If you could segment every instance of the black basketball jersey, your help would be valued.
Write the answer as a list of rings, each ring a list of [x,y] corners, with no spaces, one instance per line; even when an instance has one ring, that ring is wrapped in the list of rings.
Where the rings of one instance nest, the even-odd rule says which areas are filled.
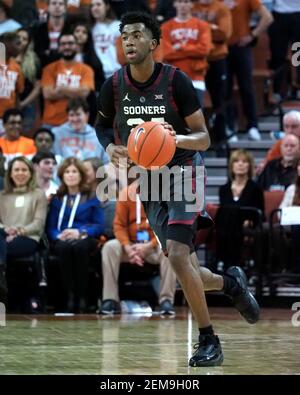
[[[126,67],[122,68],[113,75],[113,85],[116,114],[114,123],[115,137],[115,143],[127,146],[127,140],[131,129],[144,122],[152,121],[155,122],[166,122],[172,125],[177,134],[187,135],[189,130],[183,118],[179,115],[177,106],[173,96],[172,83],[176,69],[172,66],[164,64],[152,85],[144,89],[140,89],[133,85],[129,78]],[[167,166],[184,164],[186,160],[192,158],[196,151],[180,149],[177,148],[173,160]]]

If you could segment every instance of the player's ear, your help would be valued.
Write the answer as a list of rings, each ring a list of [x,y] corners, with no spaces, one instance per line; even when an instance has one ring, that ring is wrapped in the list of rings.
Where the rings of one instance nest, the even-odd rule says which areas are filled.
[[[158,43],[157,45],[157,40],[156,39],[152,39],[150,43],[150,49],[153,50],[157,47]]]

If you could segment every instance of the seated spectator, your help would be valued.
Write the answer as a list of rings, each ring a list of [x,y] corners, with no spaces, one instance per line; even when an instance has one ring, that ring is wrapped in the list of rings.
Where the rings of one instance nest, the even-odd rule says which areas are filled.
[[[217,214],[216,221],[217,257],[218,268],[220,265],[225,269],[232,265],[240,265],[241,261],[243,241],[243,227],[248,225],[252,219],[251,214],[247,214],[247,218],[239,212],[239,208],[244,206],[256,208],[264,212],[264,200],[263,191],[252,179],[254,171],[254,160],[250,153],[244,150],[237,150],[232,152],[229,162],[229,173],[230,181],[224,185],[220,187],[219,194],[220,207]]]
[[[158,243],[156,238],[147,221],[145,213],[138,196],[136,194],[136,186],[133,182],[128,188],[123,189],[117,202],[114,223],[114,233],[116,238],[105,243],[102,249],[103,295],[101,309],[101,314],[118,314],[121,312],[118,288],[118,280],[121,262],[128,262],[134,265],[143,266],[145,262],[153,264],[160,264],[161,282],[159,300],[161,314],[175,315],[173,305],[176,286],[176,276],[172,269],[168,260],[164,255]]]
[[[24,90],[20,95],[20,108],[23,113],[25,122],[24,129],[27,132],[32,131],[38,114],[39,114],[39,104],[38,100],[40,92],[40,86],[41,72],[40,61],[33,49],[33,44],[31,35],[29,31],[23,28],[20,28],[17,33],[20,41],[20,51],[18,55],[15,59],[20,66],[25,80],[25,86]]]
[[[5,189],[0,194],[0,295],[1,293],[1,283],[4,284],[4,273],[8,258],[20,257],[30,255],[38,250],[38,243],[43,233],[47,211],[47,201],[43,191],[36,187],[35,178],[35,174],[33,165],[26,157],[18,157],[9,162],[6,178]]]
[[[40,128],[34,133],[33,138],[37,151],[48,151],[52,152],[55,139],[55,136],[50,129],[41,127],[43,128]]]
[[[77,52],[75,36],[72,33],[66,32],[60,35],[59,40],[59,53],[63,56],[61,59],[46,66],[43,70],[41,83],[44,100],[44,109],[43,118],[44,126],[58,126],[67,121],[67,110],[68,100],[74,98],[81,98],[86,99],[95,88],[94,83],[94,73],[91,67],[83,63],[79,63],[75,60]]]
[[[63,161],[59,168],[58,173],[61,183],[56,196],[51,200],[47,223],[47,233],[49,238],[52,243],[54,253],[58,256],[63,287],[66,294],[66,309],[70,312],[85,312],[87,307],[87,299],[88,273],[90,254],[96,250],[98,244],[98,240],[104,229],[104,218],[103,211],[93,191],[92,193],[86,184],[86,173],[82,162],[76,158],[69,158]]]
[[[16,33],[6,33],[0,37],[0,43],[4,43],[6,50],[6,56],[5,65],[0,64],[0,137],[4,132],[2,120],[4,112],[9,109],[16,107],[19,100],[19,95],[23,92],[24,88],[24,77],[20,67],[14,59],[19,53],[19,44],[20,44],[18,36]]]
[[[110,200],[102,195],[97,193],[97,196],[104,211],[105,224],[105,228],[103,232],[105,238],[110,238],[114,237],[113,230],[113,222],[115,214],[115,208],[116,204],[115,200]],[[103,166],[103,162],[98,158],[92,157],[84,160],[84,164],[86,172],[87,178],[87,183],[93,192],[94,191],[96,193],[98,185],[101,181],[101,178],[97,178],[97,172],[99,168]]]
[[[18,156],[24,156],[30,159],[36,153],[36,149],[33,140],[25,137],[21,136],[22,128],[23,116],[20,110],[14,109],[9,109],[4,113],[3,118],[4,128],[5,132],[5,136],[0,138],[0,147],[6,160],[6,167],[10,160]]]
[[[258,185],[265,191],[284,190],[292,183],[296,175],[295,162],[300,153],[300,140],[296,136],[292,134],[287,134],[281,141],[281,157],[277,159],[272,160],[268,162],[262,173],[259,176],[257,180]]]
[[[283,134],[292,134],[300,139],[300,111],[294,111],[294,110],[286,113],[283,117]],[[267,163],[272,160],[277,159],[281,157],[281,138],[274,143],[274,144],[269,150],[266,157],[259,165],[256,170],[256,174],[260,174],[263,170]]]
[[[49,201],[51,196],[55,195],[59,186],[53,181],[53,179],[56,166],[56,161],[55,157],[53,153],[48,151],[38,151],[32,159],[36,173],[37,185],[44,191],[46,196]]]
[[[280,208],[295,206],[300,206],[300,158],[298,158],[296,162],[296,166],[297,172],[295,180],[295,183],[292,184],[286,189],[284,197],[280,205]],[[300,225],[295,225],[291,227],[292,232],[293,248],[293,252],[292,271],[296,273],[300,273],[300,242],[299,244],[300,237]]]
[[[89,112],[89,107],[86,101],[80,98],[75,98],[70,100],[67,107],[68,121],[61,126],[53,128],[52,131],[55,137],[54,146],[54,150],[55,154],[60,155],[62,158],[73,157],[83,160],[88,157],[97,156],[105,164],[109,162],[109,159],[104,149],[98,141],[95,129],[88,124]]]
[[[12,19],[10,19],[10,10],[8,6],[1,0],[0,1],[0,35],[4,34],[5,33],[14,32],[18,29],[22,26],[16,21]]]

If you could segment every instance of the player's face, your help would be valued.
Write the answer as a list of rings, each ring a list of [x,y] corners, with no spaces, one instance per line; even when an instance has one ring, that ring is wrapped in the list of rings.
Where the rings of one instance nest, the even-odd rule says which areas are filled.
[[[151,32],[148,31],[143,23],[138,23],[132,24],[125,25],[121,35],[123,51],[129,64],[137,64],[142,63],[149,54],[149,53],[155,49],[157,43],[152,37]]]

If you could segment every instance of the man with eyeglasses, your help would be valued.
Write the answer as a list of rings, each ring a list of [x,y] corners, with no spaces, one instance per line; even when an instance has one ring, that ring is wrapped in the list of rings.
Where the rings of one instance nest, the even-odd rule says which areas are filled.
[[[5,132],[4,136],[0,138],[0,147],[6,160],[5,165],[6,169],[9,161],[18,156],[24,156],[30,159],[36,152],[36,148],[33,140],[28,138],[21,135],[22,131],[22,127],[23,117],[21,112],[17,109],[9,109],[4,112],[3,118],[3,123]]]
[[[91,92],[95,90],[94,81],[94,72],[91,67],[83,63],[78,63],[75,59],[77,52],[75,36],[71,33],[67,32],[60,35],[59,42],[59,49],[62,59],[55,62],[51,63],[43,69],[41,84],[44,101],[43,126],[47,126],[51,129],[54,126],[59,126],[67,121],[67,109],[68,99],[78,97],[86,99]]]

